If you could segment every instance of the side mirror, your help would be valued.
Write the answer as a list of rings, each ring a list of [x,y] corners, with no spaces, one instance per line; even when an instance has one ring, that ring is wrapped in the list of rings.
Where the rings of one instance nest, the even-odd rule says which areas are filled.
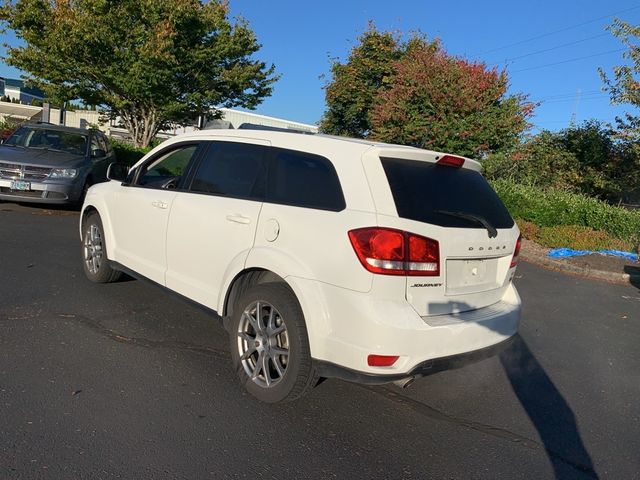
[[[91,156],[94,158],[101,158],[106,156],[106,152],[104,150],[100,149],[93,149],[91,152]]]
[[[107,179],[122,182],[126,180],[128,174],[128,170],[129,170],[127,166],[121,163],[111,163],[107,169],[106,175]]]

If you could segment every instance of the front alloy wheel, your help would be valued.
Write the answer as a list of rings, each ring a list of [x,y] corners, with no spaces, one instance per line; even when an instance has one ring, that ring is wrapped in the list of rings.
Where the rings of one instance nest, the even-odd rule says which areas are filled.
[[[91,275],[97,275],[100,269],[103,257],[103,249],[102,236],[100,230],[96,224],[90,224],[85,235],[84,242],[83,257],[84,255],[85,266]]]
[[[110,265],[109,259],[107,258],[103,227],[98,213],[93,213],[86,218],[83,223],[82,255],[83,261],[83,268],[86,276],[90,281],[98,283],[107,283],[116,281],[121,276],[121,272],[113,269]]]

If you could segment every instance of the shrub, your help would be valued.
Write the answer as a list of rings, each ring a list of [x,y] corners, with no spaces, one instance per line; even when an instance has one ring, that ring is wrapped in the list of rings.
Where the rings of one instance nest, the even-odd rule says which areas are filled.
[[[572,225],[586,227],[596,230],[606,232],[612,236],[631,245],[637,244],[640,239],[640,211],[632,211],[610,205],[602,201],[579,194],[557,189],[543,189],[509,182],[505,180],[496,180],[491,183],[515,219],[519,218],[536,224],[541,227],[553,227],[563,225]]]
[[[534,223],[523,220],[518,218],[516,222],[523,237],[530,240],[537,241],[540,230],[540,227]]]
[[[482,162],[483,172],[486,178],[494,180],[503,179],[518,183],[544,188],[557,188],[571,190],[577,190],[580,177],[578,161],[573,153],[567,151],[556,134],[544,131],[509,152],[501,152],[492,154]]]
[[[7,117],[0,119],[0,139],[4,140],[10,136],[18,127],[19,127],[26,122],[23,120],[18,119],[8,116]]]
[[[135,147],[131,145],[114,139],[109,139],[113,147],[116,159],[119,162],[131,166],[134,164],[147,153],[152,149],[149,147],[145,148],[139,147]]]
[[[490,155],[482,161],[485,176],[491,180],[505,179],[518,183],[545,188],[559,188],[579,192],[592,197],[596,197],[614,204],[620,201],[630,202],[640,191],[640,177],[637,173],[640,168],[640,151],[636,137],[628,137],[621,131],[616,131],[596,120],[589,120],[578,126],[572,126],[558,132],[543,131],[510,150],[504,150]]]

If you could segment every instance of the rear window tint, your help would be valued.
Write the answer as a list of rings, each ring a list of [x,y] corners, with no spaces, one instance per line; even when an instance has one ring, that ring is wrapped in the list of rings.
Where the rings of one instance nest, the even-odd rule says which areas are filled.
[[[464,228],[487,228],[481,223],[468,216],[481,218],[495,228],[512,228],[514,222],[505,206],[492,188],[479,172],[463,168],[456,168],[424,162],[391,158],[380,158],[389,183],[399,216],[404,218],[445,227]]]
[[[267,200],[269,202],[333,211],[339,211],[345,209],[345,201],[335,169],[329,160],[321,156],[288,150],[278,149],[275,153],[269,173]]]

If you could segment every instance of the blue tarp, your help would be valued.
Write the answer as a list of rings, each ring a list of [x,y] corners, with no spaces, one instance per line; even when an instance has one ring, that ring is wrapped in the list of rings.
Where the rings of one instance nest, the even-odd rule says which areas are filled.
[[[597,254],[615,256],[624,258],[636,262],[638,261],[638,255],[633,253],[615,250],[602,250],[598,251],[580,250],[575,250],[568,248],[557,248],[549,251],[547,256],[554,258],[562,258],[587,255],[592,254]]]

